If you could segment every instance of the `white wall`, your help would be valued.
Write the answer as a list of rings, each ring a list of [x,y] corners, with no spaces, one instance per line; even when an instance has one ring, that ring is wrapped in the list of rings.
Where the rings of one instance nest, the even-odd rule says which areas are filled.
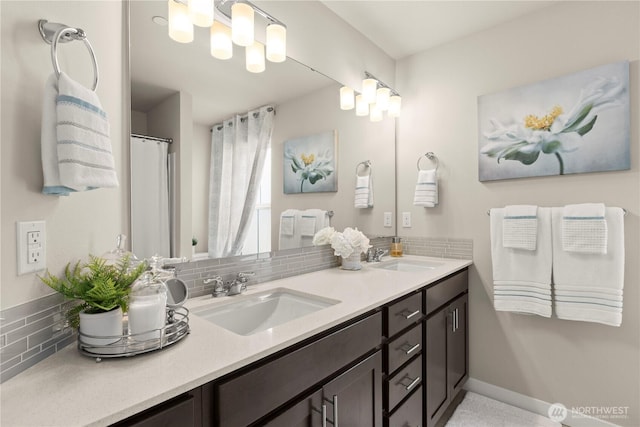
[[[192,220],[193,234],[198,240],[198,244],[196,247],[196,252],[208,252],[208,211],[209,189],[210,160],[211,152],[211,126],[207,126],[194,123],[193,128],[192,161]]]
[[[356,226],[370,237],[395,235],[395,228],[383,228],[383,212],[393,212],[395,208],[395,120],[386,117],[382,122],[371,123],[367,117],[356,117],[353,111],[342,111],[339,107],[339,85],[333,84],[305,96],[277,106],[272,145],[273,166],[272,197],[272,248],[278,248],[279,214],[286,209],[302,209],[317,208],[334,210],[335,215],[330,223],[338,230]],[[286,140],[332,130],[337,130],[338,147],[337,162],[338,191],[325,193],[283,194],[283,145]],[[374,207],[369,209],[354,209],[355,174],[356,164],[366,160],[372,161],[374,188]]]
[[[472,238],[474,242],[474,262],[470,282],[470,375],[477,379],[549,402],[560,402],[567,406],[629,406],[628,418],[610,421],[630,426],[640,425],[640,336],[640,291],[640,237],[639,225],[640,203],[640,165],[638,85],[640,81],[640,18],[639,2],[566,2],[463,39],[400,60],[397,67],[397,86],[404,99],[398,132],[398,212],[409,211],[413,213],[413,229],[398,232],[418,236]],[[626,260],[623,325],[619,328],[587,323],[495,312],[492,307],[491,269],[488,208],[521,203],[555,206],[595,201],[626,208]],[[631,61],[631,171],[626,171],[510,180],[482,183],[478,181],[478,151],[477,96],[487,94],[625,59]],[[441,205],[433,210],[411,206],[416,175],[414,165],[417,157],[426,151],[433,151],[440,159]]]
[[[17,276],[16,261],[16,220],[46,220],[47,267],[54,273],[59,273],[66,263],[75,259],[84,258],[90,253],[98,255],[114,248],[117,234],[122,233],[128,234],[128,139],[124,121],[129,112],[124,101],[126,44],[128,30],[123,24],[123,4],[117,1],[83,2],[55,1],[0,1],[2,70],[1,81],[1,163],[2,206],[1,219],[2,240],[0,257],[2,261],[1,292],[3,309],[43,296],[52,292],[38,280],[35,274]],[[88,36],[96,53],[100,69],[100,81],[97,91],[109,119],[112,145],[120,187],[115,189],[102,189],[60,197],[41,194],[43,179],[40,155],[40,126],[43,88],[46,80],[53,70],[50,57],[50,47],[41,38],[37,29],[37,21],[41,18],[83,28]],[[84,85],[90,85],[93,79],[91,63],[83,43],[75,42],[60,46],[58,58],[62,69]]]

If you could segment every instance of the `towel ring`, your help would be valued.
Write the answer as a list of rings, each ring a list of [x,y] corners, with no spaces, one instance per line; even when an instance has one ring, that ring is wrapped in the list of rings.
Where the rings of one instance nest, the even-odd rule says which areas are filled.
[[[46,20],[42,19],[38,21],[39,32],[41,36],[46,43],[51,44],[51,57],[55,75],[59,78],[61,72],[57,56],[57,47],[59,42],[65,43],[75,40],[83,41],[91,56],[94,73],[94,77],[92,90],[95,91],[97,87],[99,78],[99,74],[97,61],[95,53],[85,33],[82,29],[78,28],[69,27],[63,24],[55,23],[50,23]]]
[[[422,158],[426,158],[434,162],[436,166],[435,170],[437,171],[437,170],[439,166],[439,161],[437,157],[433,152],[428,152],[422,156],[418,158],[417,163],[417,170],[421,172],[420,166],[420,162]]]
[[[356,167],[356,176],[360,176],[359,173],[360,166],[364,166],[365,170],[367,168],[369,168],[369,175],[371,175],[372,170],[371,165],[371,161],[369,160],[365,160],[367,161],[360,162]]]

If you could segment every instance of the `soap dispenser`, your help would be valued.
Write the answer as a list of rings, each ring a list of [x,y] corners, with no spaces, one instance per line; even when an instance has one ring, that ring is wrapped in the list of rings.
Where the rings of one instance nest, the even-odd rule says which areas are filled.
[[[396,236],[392,238],[392,241],[390,249],[390,256],[393,257],[401,257],[403,254],[403,246],[401,240],[401,238]]]
[[[151,269],[143,274],[133,285],[131,292],[128,314],[129,333],[132,339],[139,341],[144,341],[161,338],[161,329],[162,331],[166,323],[167,289],[165,283],[171,276],[171,274],[158,268],[159,257],[152,257],[151,262]]]

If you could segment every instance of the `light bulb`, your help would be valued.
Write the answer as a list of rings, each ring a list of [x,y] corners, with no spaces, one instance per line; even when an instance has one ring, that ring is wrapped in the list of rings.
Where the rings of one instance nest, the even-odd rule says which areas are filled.
[[[373,122],[378,122],[382,120],[383,118],[383,111],[378,108],[377,104],[372,104],[370,107],[370,121]]]
[[[343,86],[340,90],[340,108],[343,110],[350,110],[354,108],[354,90],[347,86]]]
[[[168,0],[168,29],[170,38],[181,43],[189,43],[193,41],[194,36],[193,25],[189,17],[188,9],[186,5],[173,0]]]
[[[220,22],[214,21],[210,29],[210,49],[212,56],[218,59],[225,60],[231,58],[233,54],[233,47],[231,37],[231,28]]]
[[[188,7],[189,15],[194,25],[202,27],[209,27],[213,24],[214,16],[214,0],[188,0]]]
[[[362,94],[364,101],[370,104],[374,103],[376,100],[377,80],[369,78],[363,80],[362,85]]]
[[[389,88],[382,87],[382,88],[377,89],[376,102],[377,107],[382,111],[387,111],[389,107],[390,98],[390,94],[391,92]]]
[[[395,95],[390,97],[389,107],[388,112],[388,116],[391,117],[400,117],[401,105],[401,97],[397,95]]]
[[[267,25],[266,34],[266,58],[272,62],[284,62],[286,59],[286,27],[276,23]]]
[[[232,39],[235,44],[246,47],[252,45],[254,41],[254,11],[252,7],[244,3],[235,3],[232,7]]]
[[[359,116],[365,116],[369,115],[369,103],[368,103],[364,100],[362,95],[357,95],[356,98],[356,115]]]
[[[262,73],[265,69],[265,48],[263,44],[259,42],[255,41],[251,46],[246,47],[246,69],[253,73]]]

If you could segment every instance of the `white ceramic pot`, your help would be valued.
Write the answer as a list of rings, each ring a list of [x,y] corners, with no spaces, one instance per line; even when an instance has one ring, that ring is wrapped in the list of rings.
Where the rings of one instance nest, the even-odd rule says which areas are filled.
[[[112,344],[118,341],[123,334],[123,310],[119,307],[110,311],[106,312],[91,314],[83,312],[80,313],[80,341],[84,344],[92,346],[102,346]],[[99,338],[101,337],[109,337],[107,338]]]
[[[356,253],[354,252],[348,257],[341,257],[342,261],[342,269],[349,270],[359,270],[362,268],[361,261],[361,252]]]

